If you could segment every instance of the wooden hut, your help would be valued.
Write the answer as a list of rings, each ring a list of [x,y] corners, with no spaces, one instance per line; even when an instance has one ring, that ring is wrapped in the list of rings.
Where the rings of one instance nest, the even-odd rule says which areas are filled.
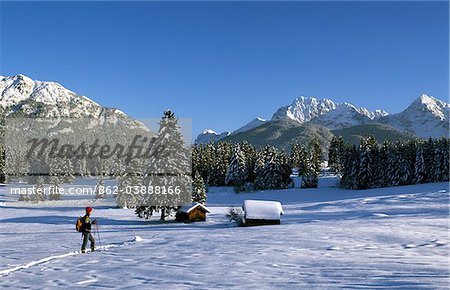
[[[210,211],[210,210],[202,204],[198,203],[197,203],[189,205],[181,206],[178,210],[175,217],[176,221],[188,223],[190,222],[205,221],[206,219],[206,214],[211,212]]]
[[[281,203],[277,201],[250,200],[245,200],[242,206],[244,213],[244,226],[270,225],[277,225],[281,223],[281,217],[284,213]]]

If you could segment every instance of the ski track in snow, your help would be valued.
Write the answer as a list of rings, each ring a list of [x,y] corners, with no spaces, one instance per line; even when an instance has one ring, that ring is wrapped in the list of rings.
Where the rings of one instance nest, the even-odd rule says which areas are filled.
[[[8,269],[0,270],[0,276],[5,276],[17,271],[18,271],[42,264],[46,263],[53,260],[64,258],[76,255],[95,254],[89,251],[84,254],[81,253],[81,251],[74,251],[64,254],[54,255],[47,257],[34,261],[32,261],[26,264],[18,266]],[[134,240],[130,241],[126,241],[122,243],[118,244],[114,244],[102,245],[95,253],[99,252],[100,253],[112,248],[120,247],[130,245],[143,241],[142,237],[136,236]]]
[[[48,262],[52,260],[59,259],[71,256],[80,254],[79,250],[74,252],[70,252],[65,254],[51,256],[38,260],[30,262],[26,264],[3,270],[0,270],[0,275],[3,276],[10,274],[10,273],[25,269]]]

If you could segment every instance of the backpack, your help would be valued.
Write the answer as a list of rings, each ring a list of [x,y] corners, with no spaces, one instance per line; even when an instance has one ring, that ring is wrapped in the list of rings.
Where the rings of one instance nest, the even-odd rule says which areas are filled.
[[[83,222],[83,218],[81,217],[79,217],[76,222],[75,227],[77,232],[82,232]]]

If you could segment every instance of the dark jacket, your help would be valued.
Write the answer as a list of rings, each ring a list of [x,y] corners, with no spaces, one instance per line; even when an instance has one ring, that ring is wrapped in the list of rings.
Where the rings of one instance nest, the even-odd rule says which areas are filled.
[[[93,221],[91,221],[90,216],[86,214],[82,219],[82,232],[91,232],[92,223],[93,224],[95,224],[95,220]]]

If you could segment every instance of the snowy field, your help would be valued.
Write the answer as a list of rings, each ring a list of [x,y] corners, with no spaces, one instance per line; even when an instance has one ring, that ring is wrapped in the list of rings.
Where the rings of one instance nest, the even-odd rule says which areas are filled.
[[[38,204],[18,203],[6,194],[7,189],[3,187],[0,192],[0,242],[0,288],[11,289],[27,288],[48,289],[123,288],[160,289],[166,287],[176,289],[200,289],[223,288],[227,289],[312,288],[419,289],[449,289],[449,192],[447,183],[440,183],[358,191],[335,189],[336,178],[323,176],[320,181],[320,188],[304,190],[297,189],[241,194],[235,194],[227,188],[210,188],[208,206],[212,211],[205,223],[182,224],[171,222],[159,223],[157,217],[151,220],[137,219],[132,210],[116,209],[112,200],[65,200]],[[231,226],[225,215],[229,206],[238,206],[246,199],[261,199],[278,200],[283,203],[285,214],[282,218],[282,225],[243,228]],[[77,253],[80,247],[80,234],[74,230],[74,223],[88,205],[94,207],[93,217],[99,219],[103,251],[81,255]]]

